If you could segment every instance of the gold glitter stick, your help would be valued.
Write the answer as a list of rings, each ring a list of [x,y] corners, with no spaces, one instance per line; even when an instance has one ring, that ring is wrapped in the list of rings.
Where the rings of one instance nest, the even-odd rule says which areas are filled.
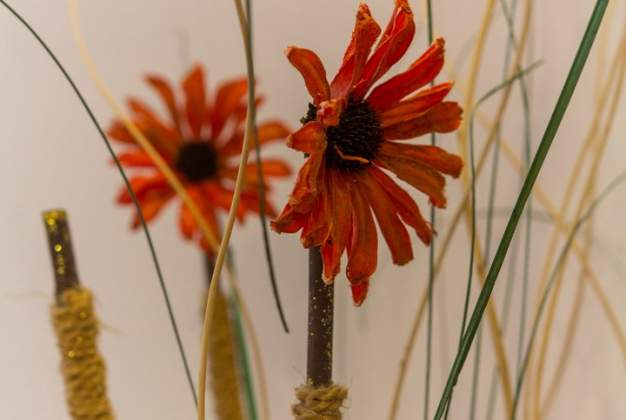
[[[99,324],[94,310],[92,293],[87,289],[80,286],[72,245],[67,216],[65,210],[47,210],[42,215],[49,243],[55,280],[56,301],[51,307],[51,317],[61,355],[61,371],[65,384],[67,405],[73,420],[113,420],[114,416],[107,395],[105,363],[97,348],[97,338],[99,330]]]
[[[65,210],[59,209],[43,211],[42,216],[48,240],[55,280],[55,294],[58,301],[63,291],[79,285],[79,281],[74,256],[69,226]]]

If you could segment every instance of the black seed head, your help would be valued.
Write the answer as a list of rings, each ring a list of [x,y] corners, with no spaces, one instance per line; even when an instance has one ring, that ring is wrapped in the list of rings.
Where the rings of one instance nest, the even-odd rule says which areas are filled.
[[[357,102],[350,100],[341,115],[337,126],[326,128],[328,146],[326,150],[326,163],[332,167],[345,171],[361,170],[369,166],[368,164],[352,160],[347,160],[341,157],[336,149],[340,150],[343,155],[363,158],[369,161],[374,159],[382,141],[382,130],[377,116],[366,101]]]
[[[176,168],[191,182],[200,182],[211,178],[217,174],[217,155],[213,147],[206,141],[188,141],[179,151],[175,164]]]

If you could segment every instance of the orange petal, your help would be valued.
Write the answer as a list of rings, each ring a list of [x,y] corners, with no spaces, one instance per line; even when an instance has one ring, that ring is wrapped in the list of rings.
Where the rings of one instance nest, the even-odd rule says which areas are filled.
[[[290,62],[301,74],[304,79],[307,89],[312,98],[315,105],[317,105],[321,102],[329,99],[330,95],[330,88],[326,76],[326,72],[322,63],[318,56],[311,50],[291,46],[285,50],[285,54]]]
[[[332,214],[332,224],[330,238],[321,246],[321,254],[324,266],[323,274],[325,282],[331,283],[340,270],[340,265],[341,257],[347,245],[351,232],[351,203],[350,186],[345,176],[340,171],[330,171],[329,188],[331,194]]]
[[[239,78],[224,83],[219,86],[216,94],[210,116],[211,130],[211,136],[214,140],[218,139],[229,118],[239,119],[236,113],[243,106],[243,114],[245,119],[245,113],[247,109],[245,98],[247,91],[248,84],[246,78]]]
[[[287,145],[296,150],[309,154],[323,151],[326,146],[326,135],[325,130],[321,123],[317,121],[311,121],[287,137]]]
[[[442,69],[444,62],[444,49],[445,43],[443,39],[439,37],[432,45],[421,57],[412,64],[408,70],[393,77],[384,83],[374,89],[367,99],[368,103],[375,109],[385,109],[399,101],[406,96],[432,81]]]
[[[459,176],[463,167],[463,161],[459,156],[448,153],[444,150],[436,146],[403,144],[394,142],[384,141],[379,148],[387,155],[391,155],[402,156],[406,158],[418,160],[442,173],[455,177]]]
[[[346,106],[346,98],[339,98],[337,99],[332,99],[321,103],[317,112],[317,117],[320,122],[326,127],[331,126],[335,126],[339,124],[340,117],[342,113]]]
[[[270,224],[271,228],[275,231],[279,233],[294,233],[303,228],[304,224],[305,224],[307,219],[307,215],[303,213],[299,213],[295,211],[293,207],[289,204],[287,204],[280,215],[274,220]]]
[[[130,185],[137,198],[140,200],[148,193],[154,193],[159,194],[165,191],[169,191],[170,189],[169,185],[161,173],[157,173],[150,176],[136,176],[130,179]],[[133,202],[127,188],[125,186],[121,188],[116,201],[121,204],[128,204]]]
[[[428,246],[432,239],[432,231],[430,226],[423,217],[417,205],[405,190],[400,187],[387,175],[375,166],[371,166],[368,170],[369,173],[387,193],[388,197],[393,201],[395,207],[403,221],[410,226],[414,228],[419,238]]]
[[[261,164],[262,172],[265,181],[269,177],[284,177],[291,174],[291,168],[287,163],[282,160],[276,159],[264,159]],[[256,163],[248,163],[245,168],[245,186],[250,186],[256,188],[258,184],[258,171]],[[238,172],[238,166],[228,166],[222,169],[222,176],[235,180]],[[268,187],[266,183],[266,189]]]
[[[360,80],[365,64],[374,43],[381,31],[380,27],[372,17],[367,4],[361,3],[358,10],[351,41],[344,55],[343,62],[337,74],[331,84],[331,98],[345,97],[349,94],[356,81]]]
[[[175,126],[180,130],[180,117],[178,108],[176,102],[175,95],[171,86],[167,81],[160,77],[155,75],[148,75],[146,78],[147,83],[156,91],[165,104]]]
[[[445,83],[422,91],[410,98],[400,102],[383,111],[379,110],[379,118],[382,129],[383,128],[417,118],[434,106],[441,102],[447,95],[452,87],[452,83]]]
[[[228,211],[230,210],[234,192],[227,189],[214,182],[208,181],[202,184],[202,191],[203,193],[202,198],[208,206],[215,208],[218,207]],[[245,215],[246,211],[245,203],[240,202],[236,212],[238,220],[242,221]]]
[[[138,127],[142,132],[159,151],[169,156],[174,156],[182,140],[179,132],[175,129],[164,124],[159,117],[157,117],[153,110],[141,101],[130,97],[128,101],[129,108],[133,111],[135,119],[143,123]]]
[[[290,131],[285,124],[277,120],[265,122],[259,125],[257,131],[259,143],[262,146],[273,141],[284,139],[288,136]],[[220,157],[229,157],[241,154],[243,142],[243,131],[236,131],[229,140],[224,143],[219,150]],[[253,142],[252,144],[252,149],[256,146]]]
[[[187,206],[183,203],[180,207],[179,218],[179,227],[184,237],[188,239],[192,239],[197,228],[196,222]]]
[[[160,212],[175,194],[172,190],[165,190],[163,191],[159,191],[144,196],[140,202],[141,210],[146,224],[156,218]],[[132,222],[131,229],[137,229],[140,225],[140,220],[138,215],[135,215]]]
[[[329,192],[327,188],[323,188],[318,196],[314,206],[308,215],[308,219],[302,230],[301,237],[301,242],[304,247],[307,248],[314,246],[318,246],[325,242],[330,232],[332,220],[332,214],[329,200],[330,196]]]
[[[444,177],[438,172],[432,168],[418,161],[407,159],[403,157],[395,155],[387,155],[380,149],[376,163],[388,169],[401,179],[429,196],[431,203],[437,207],[441,208],[445,208],[446,204],[446,198],[444,193],[445,183]]]
[[[182,85],[185,94],[187,119],[189,127],[194,138],[198,140],[201,136],[202,123],[206,112],[206,99],[204,77],[204,73],[202,67],[197,65],[190,71],[184,79]]]
[[[412,41],[415,31],[415,25],[413,19],[413,15],[407,0],[396,0],[396,5],[390,21],[377,46],[372,55],[367,62],[361,78],[356,85],[352,96],[356,100],[362,99],[373,84],[383,76],[405,53]]]
[[[351,289],[353,301],[356,306],[361,306],[367,296],[369,287],[369,279],[356,283],[351,283]]]
[[[289,204],[295,208],[299,213],[308,213],[312,207],[317,195],[321,189],[322,185],[324,156],[320,153],[316,154],[312,154],[308,157],[298,173],[294,189],[289,199]]]
[[[114,140],[124,143],[135,144],[135,141],[131,134],[128,131],[122,122],[118,120],[114,120],[111,124],[107,131],[107,136]]]
[[[118,159],[120,163],[124,166],[131,167],[154,167],[154,162],[145,151],[141,150],[135,150],[133,151],[125,152],[118,155]]]
[[[383,129],[383,138],[390,140],[396,140],[411,139],[429,133],[445,133],[455,131],[461,123],[463,110],[456,102],[442,102],[432,108],[424,114],[412,120],[397,124]]]
[[[351,239],[348,244],[348,262],[346,270],[346,275],[351,283],[360,283],[367,280],[375,271],[377,264],[377,234],[375,225],[370,208],[359,187],[351,189],[352,203],[352,228]]]
[[[377,220],[384,238],[391,252],[393,263],[399,265],[404,265],[413,259],[413,255],[410,238],[407,230],[397,214],[396,208],[384,189],[380,186],[376,180],[371,177],[366,170],[360,177],[360,180],[364,186],[363,191],[365,191],[367,198]]]
[[[264,159],[261,166],[263,174],[267,176],[283,177],[291,174],[291,168],[287,163],[282,160],[276,159]],[[252,173],[256,174],[257,169],[257,165],[254,163],[247,165],[246,170],[247,173],[252,174]]]

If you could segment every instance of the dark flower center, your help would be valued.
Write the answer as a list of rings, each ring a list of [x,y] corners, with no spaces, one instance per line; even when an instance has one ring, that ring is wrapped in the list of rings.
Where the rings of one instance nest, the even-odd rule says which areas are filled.
[[[175,164],[176,168],[191,182],[200,182],[211,178],[215,176],[217,172],[217,155],[214,148],[206,141],[188,141],[180,148]]]
[[[357,102],[350,100],[341,114],[337,126],[326,127],[327,145],[325,156],[327,164],[334,168],[344,171],[360,170],[366,168],[375,157],[382,142],[382,130],[377,116],[366,101]],[[310,103],[307,114],[301,121],[305,123],[316,119],[316,107]]]

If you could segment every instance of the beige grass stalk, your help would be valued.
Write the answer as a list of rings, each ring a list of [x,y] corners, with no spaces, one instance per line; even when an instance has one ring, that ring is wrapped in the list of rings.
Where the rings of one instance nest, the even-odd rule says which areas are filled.
[[[556,308],[560,290],[562,283],[564,269],[561,269],[554,286],[552,293],[542,337],[535,379],[533,398],[533,417],[537,420],[542,418],[540,410],[540,402],[543,376],[549,345],[550,335],[555,316]],[[584,209],[584,198],[590,194],[593,185],[593,181],[599,168],[599,164],[606,148],[608,138],[621,97],[624,77],[624,58],[620,65],[619,77],[616,90],[614,94],[608,118],[598,145],[598,152],[595,157],[589,176],[582,193],[583,198],[580,202],[576,210],[574,220],[578,220]],[[565,267],[568,254],[567,252],[562,267]]]
[[[246,125],[240,163],[236,180],[233,198],[223,235],[221,245],[218,251],[208,296],[204,322],[199,378],[198,420],[205,420],[205,406],[204,397],[206,390],[206,380],[208,345],[208,337],[210,333],[210,326],[215,298],[215,290],[217,286],[228,247],[229,242],[236,218],[237,209],[240,199],[245,173],[245,167],[249,156],[250,146],[254,141],[255,130],[253,118],[254,101],[249,101],[246,119]],[[240,0],[234,0],[235,5],[241,29],[243,41],[246,52],[246,59],[251,61],[252,57],[247,37],[246,27],[247,23],[244,10]],[[248,75],[248,82],[249,90],[254,84],[253,75]]]
[[[626,334],[620,323],[616,312],[610,303],[606,293],[601,285],[598,277],[587,262],[583,246],[575,239],[572,244],[572,249],[579,259],[583,271],[589,284],[606,316],[624,356],[625,363],[626,361]],[[566,223],[547,193],[537,184],[533,191],[533,196],[546,211],[554,221],[558,229],[565,235],[571,230],[572,226]],[[523,175],[525,171],[521,160],[504,140],[501,143],[501,149],[504,155],[510,162],[514,169]]]
[[[80,23],[77,0],[68,0],[68,5],[73,33],[81,55],[90,76],[109,106],[125,126],[138,144],[150,157],[180,198],[188,207],[193,217],[211,248],[218,251],[218,240],[208,226],[207,222],[174,173],[135,124],[125,114],[100,76],[90,56],[80,28]],[[260,396],[260,406],[265,419],[269,419],[269,407],[267,394],[267,384],[262,361],[258,339],[248,307],[244,300],[232,271],[227,268],[229,283],[239,303],[244,322],[244,327],[249,338],[256,367],[257,378]],[[242,165],[239,170],[235,191],[229,215],[229,219],[236,209],[239,201],[241,186]],[[211,289],[215,295],[216,281],[211,283],[205,314],[212,313],[212,307],[215,297],[211,298]],[[199,408],[205,405],[204,397],[206,388],[206,354],[204,354],[205,366],[204,372],[199,375],[204,377],[204,391],[199,391]],[[247,134],[244,140],[244,150],[249,142]],[[220,271],[225,258],[222,254],[220,265]],[[242,149],[242,161],[244,158],[244,153]],[[246,132],[250,128],[246,125]],[[247,162],[247,150],[245,157]]]
[[[427,291],[423,291],[419,301],[417,309],[400,362],[399,371],[394,388],[388,419],[395,420],[399,408],[400,398],[404,385],[409,363],[415,344],[416,339],[424,314],[428,297]],[[454,213],[445,236],[439,244],[439,250],[434,268],[434,281],[436,281],[446,254],[461,217],[468,207],[470,192],[471,188],[467,187],[459,205]],[[532,0],[526,0],[524,15],[519,46],[515,56],[512,74],[516,73],[520,65],[528,36],[532,11]],[[490,133],[481,150],[476,167],[476,179],[480,176],[489,152],[495,141],[498,124],[494,123],[491,127]],[[493,2],[489,2],[484,16],[479,38],[479,42],[485,43],[486,39],[487,27],[491,21]],[[510,95],[510,85],[505,91],[498,111],[497,118],[501,118],[503,114]],[[477,47],[475,55],[482,55],[482,48]],[[505,359],[499,361],[499,366],[506,366]],[[496,345],[496,357],[498,357],[497,347],[503,348],[503,344]],[[495,336],[499,337],[498,342],[503,343],[498,331]],[[488,310],[488,318],[490,312],[496,314]]]

